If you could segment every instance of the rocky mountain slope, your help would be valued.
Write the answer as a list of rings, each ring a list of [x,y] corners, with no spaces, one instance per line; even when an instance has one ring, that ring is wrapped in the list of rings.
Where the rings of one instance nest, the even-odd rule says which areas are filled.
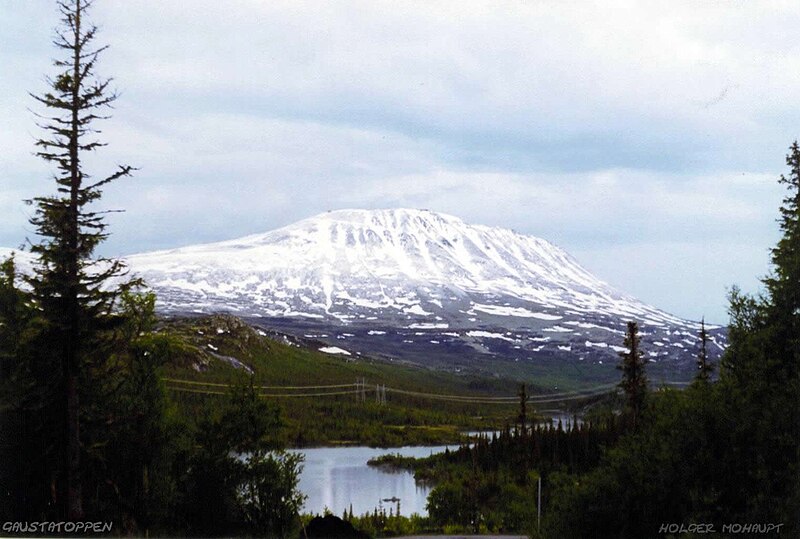
[[[446,368],[544,375],[558,368],[575,371],[580,378],[614,379],[626,321],[638,320],[655,381],[687,380],[693,372],[699,323],[680,319],[618,291],[591,275],[570,255],[547,241],[505,229],[467,224],[455,217],[423,210],[344,210],[322,214],[270,232],[222,242],[128,256],[130,266],[156,290],[162,312],[201,312],[228,311],[317,344],[331,353],[376,355]],[[725,345],[724,329],[711,326],[711,353],[716,357]]]

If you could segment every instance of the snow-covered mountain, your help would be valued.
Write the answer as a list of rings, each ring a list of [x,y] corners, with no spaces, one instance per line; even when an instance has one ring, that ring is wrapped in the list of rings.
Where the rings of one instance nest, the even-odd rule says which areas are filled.
[[[573,257],[547,241],[505,229],[467,224],[455,217],[424,210],[396,209],[392,210],[345,210],[325,213],[270,232],[222,242],[127,256],[132,272],[142,277],[158,294],[158,308],[165,313],[207,313],[227,311],[249,319],[267,330],[276,330],[328,352],[352,356],[369,355],[461,371],[475,370],[529,377],[570,369],[579,378],[610,381],[619,377],[616,368],[627,321],[638,321],[653,381],[687,380],[693,373],[699,323],[680,319],[616,290],[587,272]],[[726,344],[724,328],[709,326],[711,337],[710,355],[717,358]],[[18,265],[26,272],[32,262],[28,253],[17,253]]]
[[[518,317],[553,322],[569,313],[634,318],[655,324],[682,323],[679,319],[622,294],[591,275],[564,251],[545,241],[504,229],[469,225],[455,217],[425,210],[345,210],[319,215],[275,231],[222,242],[128,256],[129,264],[162,294],[163,305],[171,309],[225,307],[249,314],[335,319],[343,322],[356,321],[371,315],[462,323],[479,314]]]
[[[691,369],[696,349],[697,323],[682,320],[616,290],[590,274],[569,255],[547,241],[505,229],[467,224],[455,217],[424,210],[397,209],[391,210],[348,210],[328,212],[270,232],[222,242],[128,256],[130,267],[158,292],[160,308],[168,312],[195,312],[230,311],[242,316],[265,319],[263,325],[277,327],[301,337],[314,338],[340,352],[377,354],[457,368],[490,359],[528,363],[564,359],[613,369],[622,346],[624,326],[629,319],[639,321],[648,358],[672,373]],[[711,327],[716,352],[724,347],[724,331]]]

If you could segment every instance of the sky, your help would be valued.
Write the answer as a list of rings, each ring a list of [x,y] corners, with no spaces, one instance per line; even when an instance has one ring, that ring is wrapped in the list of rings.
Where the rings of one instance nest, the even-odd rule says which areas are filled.
[[[564,2],[560,1],[444,2],[200,0],[97,0],[91,17],[100,27],[97,44],[109,46],[98,67],[99,74],[112,77],[120,95],[100,137],[109,145],[86,160],[87,171],[99,178],[122,163],[139,167],[134,177],[108,185],[99,208],[126,210],[109,216],[111,235],[100,251],[112,256],[232,238],[273,229],[328,210],[351,208],[425,208],[457,216],[470,223],[499,226],[547,239],[569,252],[600,278],[650,304],[688,319],[727,323],[727,291],[733,284],[755,294],[768,270],[770,249],[779,238],[778,211],[784,192],[776,180],[786,171],[785,156],[791,142],[800,136],[800,6],[795,2]],[[35,236],[25,199],[54,191],[50,168],[33,155],[38,107],[28,92],[41,93],[57,52],[50,42],[59,19],[51,0],[10,0],[0,3],[0,246],[15,247]]]

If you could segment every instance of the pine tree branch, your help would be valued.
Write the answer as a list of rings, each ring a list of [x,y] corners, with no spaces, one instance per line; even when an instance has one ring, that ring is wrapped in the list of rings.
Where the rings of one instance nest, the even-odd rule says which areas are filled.
[[[139,170],[131,166],[125,165],[118,165],[119,170],[111,175],[100,181],[90,186],[89,189],[95,189],[111,182],[124,176],[130,176],[134,170]]]

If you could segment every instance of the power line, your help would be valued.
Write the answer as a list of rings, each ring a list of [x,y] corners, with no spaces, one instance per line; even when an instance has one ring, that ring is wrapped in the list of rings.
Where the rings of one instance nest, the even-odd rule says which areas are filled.
[[[535,404],[541,404],[559,402],[571,401],[589,398],[604,395],[610,393],[607,391],[598,392],[589,394],[577,395],[570,397],[562,397],[543,399],[534,401],[530,400],[526,401]]]
[[[261,393],[257,396],[271,398],[297,398],[348,395],[356,395],[358,402],[366,402],[366,395],[369,390],[365,378],[359,378],[356,383],[302,386],[252,386],[256,389],[303,391],[302,393]],[[421,392],[389,387],[378,384],[375,388],[376,402],[383,405],[386,401],[386,393],[392,393],[413,397],[465,404],[514,404],[520,401],[517,396],[487,396]],[[595,397],[610,393],[618,384],[610,383],[587,388],[556,393],[535,395],[527,397],[526,402],[533,404],[542,404],[571,401]],[[221,395],[227,394],[222,391],[209,390],[208,388],[227,388],[234,387],[229,384],[168,378],[161,379],[172,384],[182,384],[199,386],[205,389],[193,389],[168,385],[169,389],[191,393]],[[306,392],[307,390],[328,389],[340,389],[343,388],[354,388],[344,391]],[[687,385],[691,382],[661,382],[662,385]]]
[[[171,390],[190,393],[203,394],[226,395],[226,392],[213,391],[194,389],[177,387],[173,387],[168,385],[167,388]]]
[[[515,403],[519,401],[519,396],[501,396],[495,397],[489,396],[467,395],[458,395],[435,393],[427,393],[391,388],[385,389],[396,393],[427,398],[442,399],[463,400],[473,402],[500,403]],[[544,399],[553,399],[559,397],[575,397],[580,398],[605,393],[614,388],[618,384],[605,384],[588,388],[557,393],[534,395],[527,398],[527,402],[534,402]]]
[[[356,390],[352,390],[350,391],[327,392],[317,393],[308,393],[286,394],[258,394],[259,397],[284,398],[312,397],[323,396],[348,395],[356,394]]]
[[[510,396],[500,396],[496,397],[472,395],[459,395],[410,391],[378,385],[375,390],[377,402],[386,403],[386,393],[392,392],[409,396],[454,402],[478,404],[512,404],[518,401],[518,397]],[[366,392],[372,390],[367,388],[365,379],[361,378],[354,384],[338,384],[303,386],[252,386],[257,389],[298,390],[356,388],[348,391],[300,393],[294,394],[259,394],[264,397],[302,397],[356,394],[361,401],[366,401]],[[594,396],[604,393],[606,388],[614,387],[609,385],[585,389],[546,395],[531,396],[526,400],[533,403],[542,402],[557,402],[563,400],[572,400]],[[230,388],[230,384],[197,381],[169,378],[162,378],[165,382],[205,387]],[[185,392],[211,394],[225,394],[225,392],[183,388],[168,386],[172,389]]]
[[[603,390],[608,390],[612,389],[618,385],[617,383],[610,383],[582,389],[553,393],[529,396],[528,400],[540,398],[547,398],[561,396],[569,396],[584,393],[592,393]]]
[[[514,402],[512,401],[513,397],[487,397],[460,395],[436,394],[404,390],[395,388],[387,387],[386,390],[388,392],[405,395],[440,400],[448,400],[460,402],[476,402],[497,403],[502,404]]]
[[[326,396],[349,395],[358,393],[357,389],[349,391],[328,392],[308,393],[282,394],[276,394],[258,393],[257,397],[274,398],[300,398]],[[168,385],[167,388],[171,390],[190,393],[216,395],[226,395],[226,392],[177,387]]]
[[[299,390],[308,389],[322,389],[352,387],[356,386],[356,384],[335,384],[333,385],[321,385],[299,386],[265,386],[261,385],[252,387],[259,389]],[[226,387],[231,387],[231,384],[208,382],[204,382],[170,378],[165,378],[161,379],[168,382],[205,386]]]

